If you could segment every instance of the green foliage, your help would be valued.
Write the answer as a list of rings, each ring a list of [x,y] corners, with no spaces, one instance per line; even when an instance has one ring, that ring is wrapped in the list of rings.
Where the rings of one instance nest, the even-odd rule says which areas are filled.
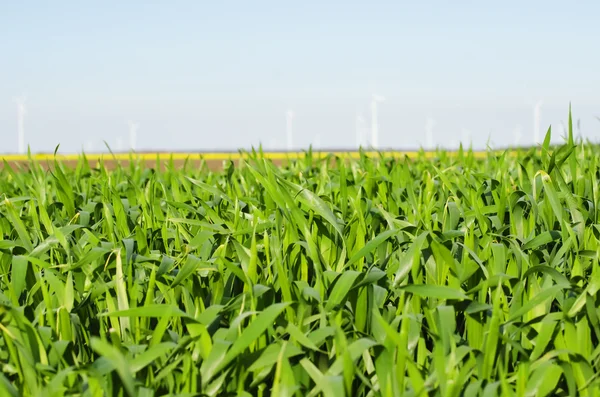
[[[278,168],[257,152],[249,153],[249,160],[227,165],[222,173],[167,163],[162,171],[135,164],[109,171],[102,163],[92,165],[83,157],[72,170],[57,162],[49,172],[32,162],[27,171],[0,170],[0,396],[164,396],[168,395],[313,396],[388,396],[599,395],[600,324],[598,307],[600,234],[598,203],[598,147],[574,141],[570,124],[566,145],[556,148],[550,146],[550,130],[542,148],[499,153],[489,151],[486,158],[475,158],[473,151],[422,153],[415,160],[365,156],[350,161],[332,156],[319,160],[309,151],[305,157]]]

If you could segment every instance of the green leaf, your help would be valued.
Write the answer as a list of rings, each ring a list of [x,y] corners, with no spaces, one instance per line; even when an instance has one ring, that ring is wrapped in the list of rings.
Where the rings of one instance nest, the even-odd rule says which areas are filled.
[[[290,303],[278,303],[270,306],[263,311],[244,329],[224,356],[224,358],[214,368],[205,373],[203,382],[207,382],[211,380],[213,375],[224,368],[254,342],[268,327],[272,327],[275,320]]]
[[[135,387],[134,378],[132,374],[131,369],[127,361],[120,351],[106,342],[96,337],[91,337],[91,346],[94,351],[106,359],[117,372],[128,395],[131,397],[135,396]]]
[[[352,271],[345,271],[336,280],[332,290],[329,295],[325,306],[326,310],[331,310],[339,306],[344,300],[354,284],[356,280],[361,274],[360,272]]]
[[[161,304],[151,304],[129,309],[99,314],[100,317],[104,316],[123,317],[154,317],[158,318],[165,317],[189,317],[186,313],[180,310],[177,306]]]
[[[417,284],[401,286],[399,289],[422,297],[429,298],[434,298],[446,300],[448,299],[461,300],[465,300],[470,298],[461,290],[453,288],[446,286],[437,285]]]
[[[532,298],[532,299],[527,301],[523,306],[510,315],[508,322],[512,322],[519,318],[530,311],[535,307],[543,303],[549,299],[555,299],[556,297],[565,287],[564,285],[556,285],[551,287],[550,287],[543,290]]]
[[[262,353],[258,359],[252,363],[251,367],[248,367],[248,371],[254,372],[262,369],[265,367],[270,367],[276,364],[278,360],[283,358],[287,359],[293,357],[303,354],[302,350],[295,346],[291,344],[287,344],[285,350],[281,356],[280,355],[283,348],[281,344],[277,343],[268,345],[266,349]]]
[[[369,253],[374,251],[375,249],[389,238],[398,234],[400,230],[394,229],[390,229],[392,230],[387,230],[381,233],[376,237],[370,241],[350,258],[350,259],[346,264],[346,266],[350,266],[355,263]]]
[[[170,351],[174,349],[177,345],[171,342],[164,342],[149,348],[129,362],[128,366],[130,371],[134,374],[138,372],[155,361],[159,358],[165,355]]]
[[[26,278],[28,267],[28,261],[25,257],[21,256],[13,256],[12,261],[12,265],[11,276],[13,288],[17,297],[19,297],[26,287]]]
[[[550,231],[546,231],[534,237],[523,244],[522,250],[527,250],[531,249],[534,250],[544,245],[556,240],[560,238],[560,234],[556,232]]]

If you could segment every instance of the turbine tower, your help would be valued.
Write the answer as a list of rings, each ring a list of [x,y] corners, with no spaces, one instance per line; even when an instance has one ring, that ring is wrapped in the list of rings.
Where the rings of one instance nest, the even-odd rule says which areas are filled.
[[[133,152],[134,151],[136,150],[137,130],[139,126],[139,124],[135,122],[130,121],[128,122],[129,128],[129,132],[130,148]]]
[[[425,127],[426,137],[426,146],[428,150],[433,150],[434,148],[433,133],[433,129],[436,123],[434,119],[430,117],[428,117],[426,123]]]
[[[535,104],[534,109],[533,115],[534,119],[534,144],[537,145],[541,143],[540,136],[540,129],[541,113],[541,109],[543,102],[540,100]]]
[[[293,149],[293,130],[292,125],[294,116],[294,112],[292,110],[288,110],[286,113],[286,124],[287,146],[287,150],[290,151]]]
[[[379,143],[379,137],[377,111],[377,103],[385,101],[384,97],[374,94],[373,93],[371,104],[371,120],[372,124],[371,129],[371,145],[373,149],[378,149]]]
[[[15,102],[17,106],[17,116],[18,138],[18,153],[23,155],[26,151],[25,137],[24,126],[24,117],[26,113],[25,103],[26,97],[15,98]]]

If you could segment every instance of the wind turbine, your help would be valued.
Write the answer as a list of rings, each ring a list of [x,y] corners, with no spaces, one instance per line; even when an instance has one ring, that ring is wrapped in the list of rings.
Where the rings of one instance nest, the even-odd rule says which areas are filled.
[[[540,99],[534,106],[533,116],[534,118],[534,144],[537,145],[541,143],[540,136],[540,130],[541,112],[541,108],[543,103]]]
[[[377,103],[385,101],[385,98],[379,95],[373,94],[371,104],[371,123],[372,121],[371,130],[371,145],[373,149],[377,149],[379,145],[378,142],[379,138],[378,135],[379,133],[378,128],[377,107]]]
[[[23,154],[26,152],[25,136],[24,127],[24,117],[26,113],[25,103],[26,97],[19,97],[14,100],[17,106],[17,117],[18,139],[18,153]]]
[[[293,123],[294,113],[291,109],[286,112],[286,126],[287,144],[287,148],[290,152],[293,148],[293,130],[292,125]]]
[[[425,130],[426,134],[426,141],[427,149],[429,150],[433,150],[434,146],[433,139],[433,127],[434,127],[436,123],[434,119],[430,117],[426,120]]]
[[[139,124],[131,121],[128,122],[129,127],[129,131],[130,149],[135,152],[136,146],[137,134],[137,130],[139,126]]]

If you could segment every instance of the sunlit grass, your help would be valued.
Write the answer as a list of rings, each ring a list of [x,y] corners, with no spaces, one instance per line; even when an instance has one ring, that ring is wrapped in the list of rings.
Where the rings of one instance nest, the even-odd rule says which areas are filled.
[[[178,170],[171,161],[160,171],[133,164],[109,172],[101,162],[81,158],[74,169],[57,162],[48,172],[33,161],[26,172],[5,167],[0,172],[0,396],[124,395],[357,396],[597,395],[600,326],[598,308],[599,271],[598,147],[574,142],[571,125],[565,145],[551,149],[548,136],[541,149],[485,153],[476,157],[472,151],[420,153],[411,158],[360,155],[357,159],[321,158],[310,151],[284,167],[276,167],[261,152],[252,152],[218,172],[187,166]]]

